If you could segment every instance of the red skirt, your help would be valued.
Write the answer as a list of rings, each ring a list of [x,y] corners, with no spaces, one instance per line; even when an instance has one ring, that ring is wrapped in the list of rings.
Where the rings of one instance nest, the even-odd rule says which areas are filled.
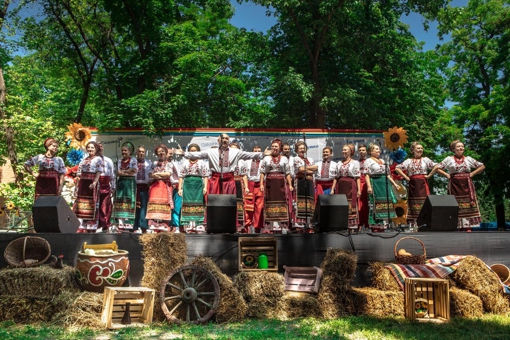
[[[352,177],[340,177],[338,181],[336,193],[339,194],[345,194],[347,198],[348,204],[348,226],[358,226],[359,222],[357,206],[357,185],[356,180]]]
[[[99,185],[97,185],[92,189],[89,188],[91,184],[92,184],[96,174],[94,173],[82,173],[78,185],[77,197],[74,203],[73,210],[76,216],[85,220],[96,220],[97,215],[96,214],[99,194],[98,193],[99,189]]]
[[[171,212],[173,208],[172,191],[172,187],[169,179],[167,180],[157,180],[150,186],[149,191],[149,198],[147,208],[146,220],[147,219],[171,221]]]
[[[408,208],[407,219],[409,222],[413,222],[417,219],[422,208],[428,195],[430,195],[430,191],[428,181],[424,175],[414,175],[410,177],[409,185],[408,202]]]
[[[264,222],[280,222],[289,223],[289,215],[287,199],[286,195],[285,174],[279,173],[269,173],[266,178],[264,197],[265,198],[264,205]]]
[[[368,195],[366,181],[366,177],[363,173],[360,177],[361,192],[361,196],[358,199],[358,205],[359,225],[361,226],[363,225],[368,228],[369,224],[369,210]]]
[[[56,171],[40,171],[38,176],[36,180],[35,189],[35,201],[40,196],[55,196],[58,194],[59,180],[60,174]]]
[[[450,175],[450,178],[448,191],[450,195],[454,195],[459,205],[459,212],[458,216],[460,224],[460,219],[468,219],[470,226],[476,226],[481,222],[481,218],[475,190],[472,180],[469,173],[457,173]]]

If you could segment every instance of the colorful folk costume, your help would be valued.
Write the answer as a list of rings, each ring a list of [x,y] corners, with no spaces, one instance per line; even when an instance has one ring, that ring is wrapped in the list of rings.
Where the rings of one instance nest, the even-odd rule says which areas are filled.
[[[237,217],[236,226],[239,232],[244,225],[244,188],[243,175],[239,166],[237,166],[234,171],[235,191],[236,197]]]
[[[264,194],[260,189],[260,165],[261,161],[257,159],[252,160],[240,161],[242,171],[245,176],[247,176],[248,188],[249,193],[244,195],[244,214],[245,229],[253,226],[257,234],[263,228],[264,220],[263,216],[264,208]]]
[[[454,156],[449,156],[439,163],[439,169],[443,170],[447,170],[450,175],[448,186],[448,193],[455,196],[459,206],[459,212],[458,216],[459,222],[459,227],[464,228],[469,228],[478,226],[481,221],[481,217],[475,189],[470,173],[472,169],[476,169],[484,165],[480,162],[468,156],[462,156],[460,159]]]
[[[136,191],[137,187],[136,182],[136,173],[138,169],[137,159],[133,157],[125,158],[121,159],[118,165],[118,171],[133,171],[133,175],[119,175],[117,181],[112,219],[118,219],[118,225],[119,229],[131,230],[133,227],[136,211]]]
[[[182,188],[182,195],[181,224],[184,225],[188,225],[193,221],[196,225],[200,225],[204,223],[205,210],[206,210],[204,198],[204,186],[209,175],[209,171],[208,162],[201,160],[184,160],[179,172],[179,178],[183,181]]]
[[[365,226],[367,229],[369,225],[369,205],[367,188],[366,181],[366,170],[364,166],[365,159],[359,159],[360,167],[360,190],[361,194],[358,200],[358,207],[359,225],[360,227]]]
[[[314,182],[314,176],[311,174],[305,174],[304,172],[300,172],[299,169],[301,167],[314,165],[313,159],[309,157],[305,158],[297,157],[292,158],[294,162],[295,184],[294,186],[296,194],[296,214],[295,223],[309,223],[314,214],[315,205]]]
[[[372,194],[369,194],[370,209],[369,220],[369,224],[381,224],[385,219],[397,217],[394,208],[394,204],[397,203],[397,199],[391,187],[391,183],[387,177],[386,166],[383,159],[371,157],[364,162],[364,168],[366,173],[370,178],[372,190]]]
[[[281,228],[289,228],[289,218],[287,190],[288,184],[288,175],[290,178],[290,168],[288,162],[288,158],[279,154],[277,157],[271,156],[264,157],[260,164],[260,173],[263,174],[264,180],[264,223],[266,227],[270,229],[270,225],[275,222],[277,222]]]
[[[98,218],[97,210],[99,201],[99,182],[93,188],[89,188],[93,182],[97,172],[103,172],[104,166],[103,159],[99,156],[89,156],[81,161],[79,165],[77,175],[79,178],[77,190],[77,196],[73,208],[75,215],[84,220],[80,227],[81,231],[93,231],[97,230]]]
[[[38,175],[36,179],[35,190],[35,200],[41,196],[57,196],[61,182],[66,172],[66,168],[64,162],[61,157],[48,157],[44,154],[40,154],[28,160],[24,164],[29,167],[38,166]]]
[[[351,159],[347,161],[338,163],[337,168],[337,179],[336,183],[335,194],[342,194],[346,195],[348,203],[348,227],[356,227],[359,225],[358,208],[358,190],[357,179],[360,178],[360,165],[358,161]]]
[[[329,160],[324,160],[317,163],[318,167],[317,172],[315,176],[315,187],[316,185],[315,194],[315,201],[317,201],[318,195],[326,194],[330,194],[333,184],[334,179],[337,175],[337,163],[333,161]]]
[[[182,197],[178,193],[179,178],[180,164],[176,161],[172,161],[173,165],[173,171],[170,177],[172,188],[172,198],[174,206],[172,210],[172,215],[171,226],[178,228],[181,224],[181,215],[183,200],[182,202]]]
[[[407,223],[415,223],[426,199],[430,192],[428,181],[426,177],[429,171],[433,169],[436,163],[426,157],[417,158],[411,158],[406,160],[400,164],[396,168],[406,172],[409,178],[408,189],[408,202]]]
[[[144,159],[137,159],[137,163],[136,184],[137,185],[136,192],[137,193],[136,200],[136,209],[134,225],[134,230],[140,229],[144,230],[148,230],[148,223],[146,218],[147,208],[149,193],[149,180],[150,182],[149,174],[151,170],[151,164],[148,160]]]
[[[111,216],[113,209],[112,198],[112,194],[115,190],[115,180],[114,167],[113,163],[111,159],[105,156],[100,156],[102,157],[104,166],[99,179],[99,193],[98,228],[102,229],[103,231],[107,231],[111,224]]]
[[[146,219],[156,221],[171,221],[171,210],[173,209],[172,188],[170,178],[163,179],[155,179],[149,189],[149,197],[147,209]],[[174,170],[173,162],[166,161],[154,161],[151,173],[167,173],[171,174]],[[151,223],[149,220],[149,226]]]

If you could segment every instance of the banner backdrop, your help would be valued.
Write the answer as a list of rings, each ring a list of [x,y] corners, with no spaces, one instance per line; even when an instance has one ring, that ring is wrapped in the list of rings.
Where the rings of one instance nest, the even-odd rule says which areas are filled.
[[[356,154],[354,158],[357,158],[357,150],[360,144],[366,144],[375,143],[381,146],[383,158],[388,161],[389,157],[389,150],[384,147],[384,137],[382,131],[324,130],[317,129],[297,130],[286,130],[268,129],[264,130],[248,129],[244,130],[224,129],[166,129],[161,137],[151,137],[143,135],[141,130],[129,129],[117,130],[110,132],[99,132],[92,128],[92,139],[103,142],[105,150],[105,155],[115,161],[121,158],[121,146],[127,142],[131,142],[135,148],[141,145],[146,146],[146,159],[156,160],[154,149],[160,142],[171,148],[179,148],[186,149],[189,144],[194,143],[198,144],[202,151],[218,145],[218,136],[222,133],[227,133],[230,137],[231,142],[237,142],[244,151],[251,151],[256,144],[263,149],[270,148],[271,140],[278,138],[291,145],[292,155],[295,157],[294,146],[296,142],[305,140],[308,147],[307,155],[317,161],[322,160],[322,149],[326,146],[331,146],[333,150],[333,161],[339,161],[342,157],[342,146],[351,142],[356,148]]]

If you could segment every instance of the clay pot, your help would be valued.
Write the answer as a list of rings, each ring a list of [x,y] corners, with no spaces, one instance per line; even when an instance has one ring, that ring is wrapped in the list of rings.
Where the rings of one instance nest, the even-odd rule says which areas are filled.
[[[118,252],[113,254],[109,253],[102,254],[99,252],[90,255],[83,252],[78,253],[76,268],[76,276],[78,281],[84,290],[94,292],[103,293],[105,287],[121,287],[127,279],[130,267],[128,256],[128,251],[122,250],[118,250]]]

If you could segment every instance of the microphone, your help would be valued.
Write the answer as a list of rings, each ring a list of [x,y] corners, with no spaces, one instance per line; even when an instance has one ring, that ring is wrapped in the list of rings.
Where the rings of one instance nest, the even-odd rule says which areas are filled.
[[[123,139],[122,137],[118,137],[117,140],[118,146],[120,146],[120,144]]]

